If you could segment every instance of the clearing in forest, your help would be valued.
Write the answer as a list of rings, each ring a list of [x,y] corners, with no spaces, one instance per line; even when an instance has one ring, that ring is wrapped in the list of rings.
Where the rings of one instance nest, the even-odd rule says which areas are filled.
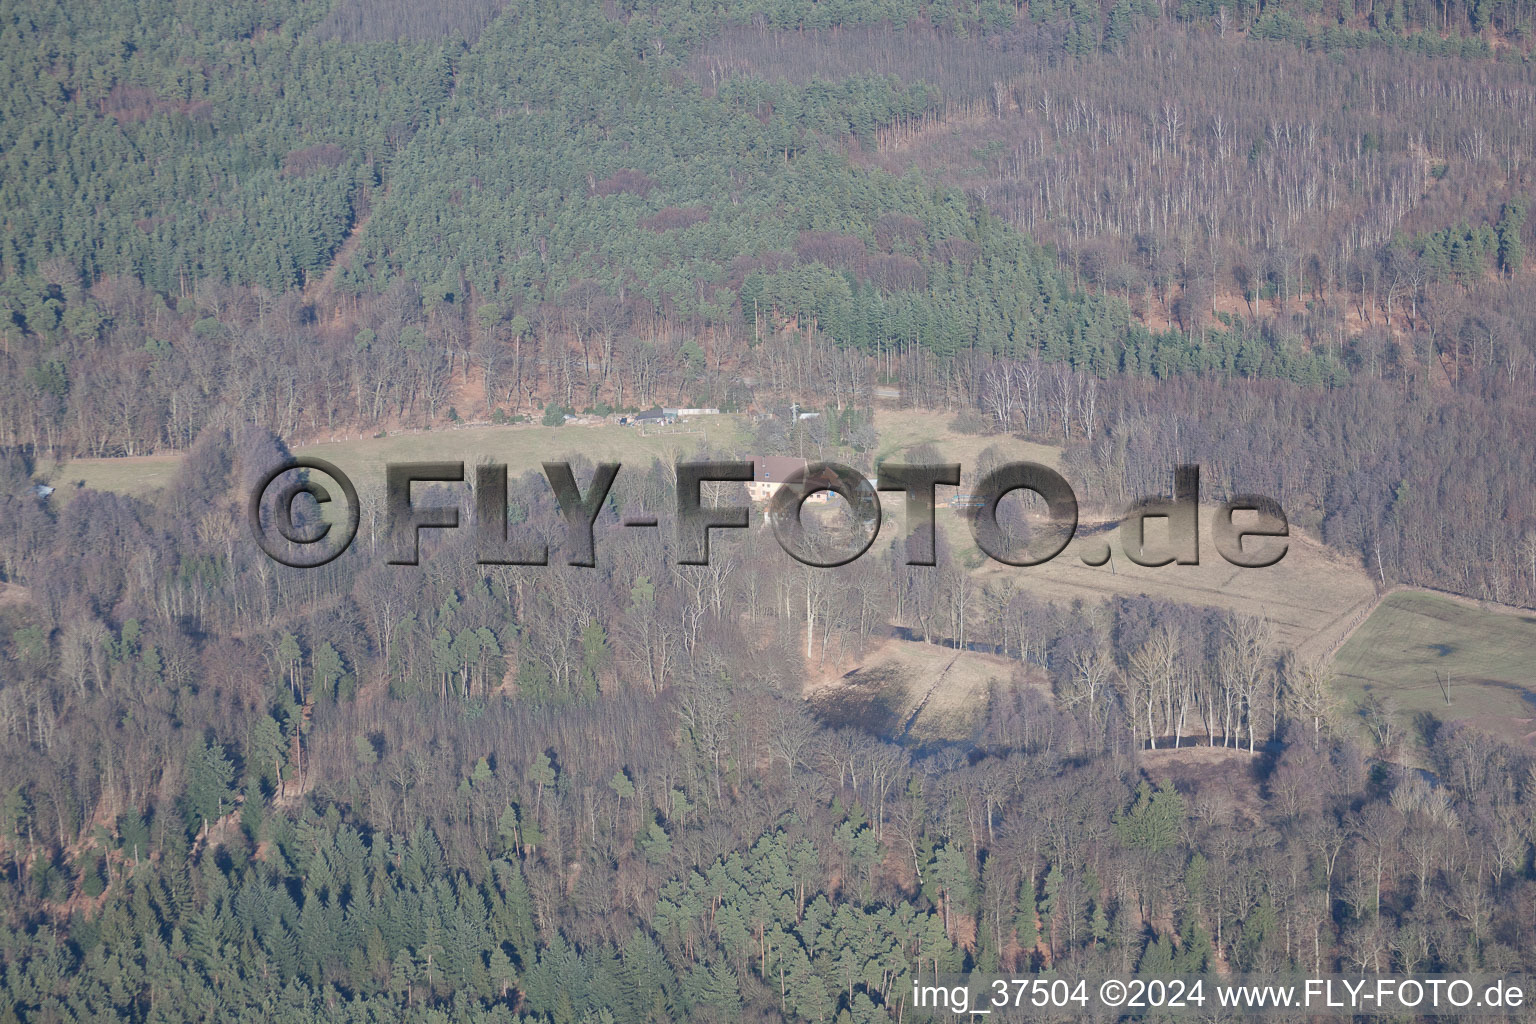
[[[1339,692],[1349,711],[1371,696],[1390,704],[1403,726],[1422,713],[1444,722],[1466,721],[1508,740],[1530,739],[1536,723],[1536,615],[1482,608],[1473,603],[1419,592],[1403,591],[1389,595],[1338,652],[1335,661]]]
[[[383,487],[385,463],[436,460],[464,461],[467,468],[483,460],[505,463],[513,476],[539,467],[539,463],[581,456],[593,462],[616,461],[644,471],[654,459],[681,460],[699,457],[700,448],[736,448],[741,442],[741,431],[735,415],[702,416],[673,426],[643,428],[610,424],[570,424],[558,427],[532,425],[478,426],[309,445],[295,449],[296,453],[329,460],[353,477],[359,488],[368,483]]]
[[[469,467],[484,459],[506,463],[514,475],[537,466],[543,461],[581,455],[594,462],[614,460],[648,464],[654,458],[691,458],[706,444],[712,447],[735,447],[741,443],[742,431],[736,416],[713,415],[662,428],[641,428],[608,424],[549,427],[527,424],[470,426],[295,446],[294,453],[329,460],[348,474],[359,488],[383,485],[384,465],[389,462],[440,460],[463,460]],[[39,476],[57,488],[64,500],[80,487],[136,495],[147,494],[172,482],[182,458],[180,452],[127,458],[83,458],[41,467]]]
[[[182,459],[180,452],[154,455],[107,458],[87,458],[56,462],[44,461],[38,468],[38,477],[57,489],[53,500],[67,502],[76,490],[82,488],[138,496],[150,493],[163,487],[173,479]]]
[[[1127,562],[1116,547],[1112,565],[1089,567],[1080,560],[1084,549],[1115,539],[1114,531],[1093,533],[1087,515],[1077,537],[1061,555],[1041,567],[1017,568],[985,560],[976,549],[964,518],[946,505],[954,489],[940,488],[938,521],[958,558],[976,573],[978,583],[989,584],[1010,580],[1040,598],[1057,602],[1100,601],[1118,595],[1139,595],[1266,616],[1274,621],[1279,642],[1321,656],[1331,652],[1353,616],[1373,599],[1373,585],[1358,565],[1294,530],[1289,553],[1276,567],[1240,570],[1221,559],[1209,535],[1210,508],[1202,509],[1201,565],[1146,568]],[[298,446],[295,452],[333,461],[362,488],[382,486],[385,462],[460,459],[471,465],[484,458],[507,462],[513,473],[536,468],[540,461],[579,453],[592,461],[615,460],[636,464],[695,457],[701,448],[742,449],[750,430],[739,416],[721,415],[699,418],[673,427],[647,430],[609,424],[548,427],[532,425],[476,426]],[[1001,435],[968,435],[952,429],[953,413],[912,409],[876,410],[877,458],[905,459],[916,446],[932,445],[944,460],[962,463],[968,483],[984,449],[995,444],[1008,458],[1060,466],[1061,449]],[[144,495],[168,483],[175,475],[181,456],[170,454],[133,458],[79,459],[49,468],[42,474],[65,500],[79,486]],[[900,495],[883,495],[887,529],[899,528],[903,515]],[[866,558],[885,549],[883,538]]]
[[[940,488],[938,522],[960,563],[973,569],[977,584],[998,585],[1008,581],[1038,598],[1066,604],[1079,599],[1090,602],[1135,595],[1265,617],[1274,623],[1277,641],[1307,657],[1326,657],[1375,598],[1375,587],[1358,562],[1328,548],[1293,524],[1287,555],[1276,565],[1259,570],[1231,566],[1217,551],[1210,531],[1214,506],[1200,507],[1200,565],[1143,567],[1124,558],[1115,525],[1085,508],[1074,540],[1050,562],[1034,567],[1013,567],[985,558],[975,545],[966,518],[944,505],[955,489]],[[882,454],[895,459],[919,444],[931,444],[944,460],[963,464],[963,484],[968,486],[982,450],[995,445],[1009,461],[1034,461],[1059,469],[1076,490],[1083,484],[1070,469],[1061,468],[1061,450],[1001,435],[979,436],[954,433],[947,424],[954,417],[934,412],[905,410],[876,413]],[[1083,553],[1102,548],[1107,540],[1113,552],[1109,565],[1089,566],[1082,561]],[[899,494],[884,498],[887,515],[899,523],[902,515]],[[1163,522],[1151,520],[1146,534],[1152,544],[1167,536]]]
[[[890,740],[909,738],[920,741],[969,739],[989,703],[992,685],[1009,685],[1020,663],[1000,656],[893,638],[873,649],[862,665],[826,686],[817,687],[806,695],[821,722],[832,727],[857,727]]]

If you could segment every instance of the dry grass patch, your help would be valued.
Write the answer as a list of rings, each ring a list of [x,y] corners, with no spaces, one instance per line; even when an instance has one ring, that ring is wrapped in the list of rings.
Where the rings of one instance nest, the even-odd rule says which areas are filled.
[[[827,725],[859,727],[893,740],[909,735],[918,740],[964,740],[971,736],[988,704],[993,686],[1008,682],[1018,664],[1002,657],[894,638],[878,646],[861,666],[839,679],[813,690],[807,697],[816,713]]]

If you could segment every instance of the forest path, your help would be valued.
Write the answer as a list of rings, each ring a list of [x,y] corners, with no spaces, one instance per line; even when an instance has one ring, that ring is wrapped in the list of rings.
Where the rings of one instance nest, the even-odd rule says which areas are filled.
[[[901,732],[897,738],[897,742],[904,741],[910,733],[915,723],[929,702],[959,658],[961,652],[957,652],[935,678],[932,684],[915,706],[907,718]]]
[[[307,279],[303,292],[305,303],[311,305],[317,304],[331,293],[336,278],[341,267],[349,265],[373,216],[374,208],[370,207],[369,213],[354,222],[322,275],[317,279]],[[379,195],[380,200],[387,196],[387,186]]]

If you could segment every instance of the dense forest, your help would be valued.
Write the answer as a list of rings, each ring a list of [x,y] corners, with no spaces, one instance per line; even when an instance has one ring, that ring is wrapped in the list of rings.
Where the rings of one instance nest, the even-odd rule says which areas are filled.
[[[904,1018],[913,977],[952,972],[1532,971],[1536,758],[1463,727],[1416,721],[1426,769],[1396,766],[1397,721],[1346,723],[1327,666],[1282,649],[1267,621],[1137,597],[1063,607],[973,576],[946,547],[936,568],[906,566],[898,542],[831,574],[791,562],[761,529],[722,543],[712,566],[676,566],[669,545],[619,528],[622,510],[671,507],[668,466],[627,467],[600,518],[598,569],[481,567],[464,537],[430,541],[419,570],[383,565],[381,523],[368,518],[353,551],[320,570],[283,569],[247,542],[242,501],[291,444],[339,433],[682,404],[740,410],[798,401],[822,417],[762,428],[746,453],[828,457],[871,471],[877,387],[981,434],[1055,443],[1095,508],[1165,489],[1171,464],[1200,462],[1209,496],[1262,490],[1375,579],[1536,607],[1532,231],[1535,7],[1527,0],[1112,0],[749,0],[734,4],[347,0],[4,3],[0,30],[0,1023],[82,1020],[878,1021]],[[920,743],[879,715],[848,722],[800,699],[807,678],[858,659],[896,631],[912,643],[984,645],[1006,662],[964,740]],[[142,498],[84,490],[53,501],[34,488],[47,461],[182,451],[176,484]],[[1205,744],[1238,763],[1248,800],[1148,784],[1142,751]],[[548,485],[532,474],[513,481],[512,518],[561,533]]]

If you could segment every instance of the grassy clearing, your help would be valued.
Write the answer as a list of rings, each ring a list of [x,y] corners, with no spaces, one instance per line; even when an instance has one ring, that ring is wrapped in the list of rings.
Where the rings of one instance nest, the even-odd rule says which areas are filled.
[[[1082,530],[1062,554],[1043,566],[1017,568],[986,560],[978,570],[979,582],[1011,580],[1040,598],[1060,602],[1104,600],[1118,595],[1139,595],[1186,604],[1216,607],[1244,615],[1263,616],[1273,622],[1278,642],[1307,656],[1323,656],[1339,636],[1339,624],[1373,599],[1375,591],[1364,571],[1339,555],[1293,531],[1287,554],[1276,566],[1247,570],[1227,563],[1217,551],[1211,533],[1212,507],[1200,508],[1200,565],[1144,567],[1125,559],[1115,531],[1085,535]],[[1101,550],[1107,541],[1112,546],[1112,560],[1104,566],[1086,566],[1082,556]],[[1155,541],[1159,535],[1150,523],[1147,536]]]
[[[1341,697],[1353,708],[1369,695],[1392,700],[1406,726],[1415,714],[1428,713],[1443,721],[1468,721],[1510,740],[1528,739],[1536,727],[1536,616],[1484,610],[1474,605],[1423,593],[1401,592],[1388,596],[1339,651],[1334,662]],[[1447,706],[1440,681],[1449,675],[1451,703]]]
[[[905,409],[899,410],[880,409],[876,411],[874,422],[880,440],[876,452],[877,459],[897,457],[922,444],[933,444],[945,459],[961,463],[965,481],[969,483],[971,471],[976,467],[980,453],[987,447],[995,445],[1017,461],[1032,461],[1059,468],[1061,449],[1004,436],[989,436],[962,434],[950,429],[954,414],[928,410]]]
[[[48,462],[38,467],[38,477],[57,489],[55,499],[67,501],[74,492],[82,488],[134,495],[145,495],[163,487],[173,479],[181,461],[179,454],[115,458],[76,459],[60,463]]]
[[[331,442],[295,447],[296,454],[315,456],[334,463],[360,486],[383,486],[384,465],[389,462],[440,460],[461,460],[471,466],[483,460],[505,462],[515,473],[546,461],[581,455],[593,461],[648,462],[655,458],[679,459],[693,456],[704,447],[734,448],[743,443],[743,432],[736,416],[706,416],[674,427],[641,429],[608,424],[547,427],[530,425],[478,426]],[[126,458],[81,459],[41,466],[39,476],[58,489],[64,500],[80,487],[138,495],[147,494],[171,482],[181,461],[180,453]]]
[[[1374,587],[1359,565],[1293,530],[1287,555],[1277,566],[1261,569],[1241,569],[1226,562],[1217,551],[1211,535],[1212,507],[1201,507],[1199,566],[1141,567],[1124,558],[1115,531],[1091,532],[1086,514],[1075,538],[1061,554],[1045,565],[1025,568],[1004,565],[985,558],[975,545],[966,519],[945,507],[937,519],[957,558],[975,569],[977,581],[985,585],[1009,581],[1041,598],[1055,602],[1100,601],[1119,595],[1138,595],[1265,616],[1275,623],[1278,641],[1307,655],[1324,655],[1342,634],[1341,624],[1374,599]],[[995,445],[1013,460],[1039,462],[1061,470],[1059,449],[1004,437],[982,437],[958,434],[948,427],[953,417],[935,412],[905,410],[876,414],[882,453],[897,452],[925,442],[933,444],[945,459],[960,462],[969,471],[987,446]],[[1114,556],[1109,564],[1095,567],[1084,564],[1083,555],[1100,551],[1108,540]],[[900,503],[887,501],[888,522],[901,520]],[[1149,541],[1158,541],[1162,527],[1155,519],[1148,526]],[[952,492],[941,488],[941,503]]]
[[[736,416],[708,416],[667,428],[638,428],[608,424],[553,427],[522,425],[473,427],[310,445],[294,451],[330,461],[349,474],[362,487],[365,482],[383,487],[385,463],[436,460],[464,461],[468,467],[485,460],[505,463],[514,474],[545,461],[556,461],[580,455],[594,462],[605,461],[648,463],[654,459],[678,460],[697,456],[701,449],[734,449],[742,443],[742,432]]]

